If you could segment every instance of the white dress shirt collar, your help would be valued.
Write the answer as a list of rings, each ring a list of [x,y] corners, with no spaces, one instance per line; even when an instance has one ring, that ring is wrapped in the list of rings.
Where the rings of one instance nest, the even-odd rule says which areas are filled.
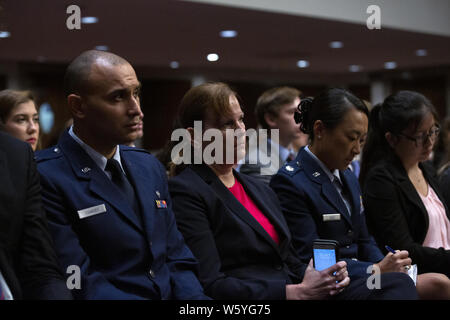
[[[69,133],[72,138],[81,146],[97,165],[98,167],[104,171],[105,171],[106,166],[107,162],[108,159],[104,156],[95,150],[84,142],[75,134],[73,130],[73,126],[71,126],[69,130]],[[116,160],[119,162],[123,172],[123,167],[121,162],[120,151],[119,145],[117,145],[115,153],[112,158]]]

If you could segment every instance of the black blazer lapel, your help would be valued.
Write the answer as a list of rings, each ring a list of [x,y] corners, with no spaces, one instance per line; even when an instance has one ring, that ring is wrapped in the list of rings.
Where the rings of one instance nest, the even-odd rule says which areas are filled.
[[[417,191],[414,186],[409,179],[407,173],[402,164],[400,160],[396,157],[392,163],[388,163],[387,166],[393,177],[398,184],[399,188],[406,199],[412,203],[419,208],[426,222],[426,229],[428,229],[429,219],[427,211]]]
[[[440,200],[445,209],[447,217],[450,221],[450,214],[449,209],[446,204],[444,199],[440,191],[440,187],[435,176],[431,170],[427,165],[420,163],[422,164],[419,164],[420,168],[421,168],[426,180],[433,189]]]
[[[287,226],[285,222],[281,220],[278,216],[274,214],[275,210],[280,210],[281,215],[281,209],[277,208],[272,204],[265,201],[266,199],[260,194],[256,194],[255,188],[252,183],[243,175],[235,171],[234,172],[235,176],[243,186],[244,189],[249,196],[254,202],[265,216],[269,219],[277,231],[279,238],[280,242],[279,247],[281,248],[286,241],[286,240],[290,240],[290,234]],[[270,235],[269,238],[273,241]]]
[[[222,201],[224,206],[228,208],[229,210],[246,223],[252,228],[268,242],[279,253],[279,247],[273,240],[270,236],[259,223],[233,195],[220,180],[210,168],[205,165],[193,165],[189,167],[195,172],[207,183],[208,183]]]

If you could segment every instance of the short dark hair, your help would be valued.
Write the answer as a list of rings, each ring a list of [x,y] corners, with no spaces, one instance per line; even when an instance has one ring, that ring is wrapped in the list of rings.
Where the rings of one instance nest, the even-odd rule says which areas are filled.
[[[265,115],[270,114],[276,117],[279,113],[281,106],[291,103],[298,97],[300,97],[301,92],[295,88],[289,87],[283,86],[285,87],[278,87],[272,88],[262,93],[258,99],[255,108],[255,112],[258,122],[263,129],[270,129],[269,126],[265,120]]]
[[[120,65],[128,63],[124,58],[110,52],[95,50],[89,50],[82,53],[73,60],[69,65],[66,70],[64,78],[64,89],[66,95],[73,94],[81,94],[86,92],[88,88],[88,81],[92,65],[93,66],[99,59],[104,60],[113,65]]]

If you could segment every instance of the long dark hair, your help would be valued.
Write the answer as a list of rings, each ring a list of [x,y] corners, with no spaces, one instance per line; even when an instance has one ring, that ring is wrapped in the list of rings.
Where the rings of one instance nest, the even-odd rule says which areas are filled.
[[[394,135],[400,134],[404,130],[412,125],[416,129],[429,111],[438,120],[436,111],[431,102],[424,96],[418,92],[410,91],[400,91],[387,97],[382,104],[375,105],[370,114],[368,137],[362,153],[362,158],[361,169],[359,179],[362,187],[368,170],[383,158],[393,158],[394,152],[385,138],[385,134],[389,132]]]
[[[327,129],[333,129],[339,125],[347,111],[352,108],[354,108],[362,112],[368,116],[369,112],[365,104],[357,97],[354,94],[347,90],[339,88],[331,88],[321,93],[316,98],[308,98],[302,99],[299,107],[299,111],[296,116],[296,122],[300,124],[300,128],[304,133],[309,134],[312,144],[314,141],[314,132],[313,130],[314,124],[317,120],[321,120]]]

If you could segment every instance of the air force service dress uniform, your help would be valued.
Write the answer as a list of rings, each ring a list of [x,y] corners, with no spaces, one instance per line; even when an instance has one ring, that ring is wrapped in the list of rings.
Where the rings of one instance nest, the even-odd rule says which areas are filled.
[[[172,210],[164,169],[157,159],[144,150],[120,145],[121,165],[134,189],[138,204],[138,213],[103,171],[73,137],[66,131],[60,139],[57,146],[44,150],[36,155],[43,189],[43,200],[55,244],[60,261],[65,271],[70,265],[78,266],[81,271],[81,288],[72,290],[77,299],[201,299],[206,298],[196,275],[197,262],[177,228]]]
[[[340,257],[347,262],[349,274],[354,277],[366,276],[367,267],[383,259],[383,255],[368,232],[358,182],[350,168],[339,172],[341,187],[345,194],[341,195],[332,180],[333,176],[330,172],[326,173],[324,167],[312,153],[304,148],[298,154],[296,159],[283,166],[272,179],[270,185],[278,195],[286,219],[292,235],[294,246],[303,261],[309,261],[312,255],[312,245],[314,240],[319,238],[337,240],[340,245]]]

